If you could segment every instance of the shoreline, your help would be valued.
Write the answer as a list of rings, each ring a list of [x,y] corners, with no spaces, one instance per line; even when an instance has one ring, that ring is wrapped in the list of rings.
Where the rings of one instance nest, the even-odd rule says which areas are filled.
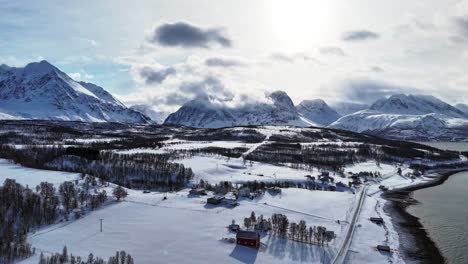
[[[383,211],[390,216],[392,224],[399,236],[399,250],[405,262],[428,263],[447,263],[445,258],[420,221],[418,217],[412,215],[406,210],[408,206],[418,203],[413,197],[413,192],[417,190],[431,187],[443,184],[449,177],[459,172],[466,171],[466,167],[465,169],[447,172],[448,171],[436,173],[440,176],[428,182],[395,189],[383,194],[382,198],[386,200]]]

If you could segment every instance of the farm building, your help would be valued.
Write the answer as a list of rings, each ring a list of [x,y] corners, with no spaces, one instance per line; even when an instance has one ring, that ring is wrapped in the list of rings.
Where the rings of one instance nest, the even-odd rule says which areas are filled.
[[[224,199],[224,197],[218,196],[213,196],[215,197],[211,197],[207,199],[207,203],[210,204],[218,205],[221,204],[221,203]]]
[[[206,190],[203,188],[194,188],[190,190],[190,194],[195,195],[206,195]]]
[[[247,246],[257,248],[261,247],[260,246],[260,235],[258,232],[254,231],[248,231],[240,230],[237,232],[236,239],[236,243],[239,245]]]

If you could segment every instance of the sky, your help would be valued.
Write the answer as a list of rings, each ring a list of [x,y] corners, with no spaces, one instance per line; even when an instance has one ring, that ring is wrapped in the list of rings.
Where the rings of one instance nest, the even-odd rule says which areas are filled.
[[[114,0],[88,1],[0,0],[0,63],[19,67],[31,62],[45,59],[75,79],[92,82],[105,88],[127,104],[149,104],[159,111],[174,111],[184,103],[199,96],[206,96],[221,104],[236,105],[263,99],[267,93],[278,90],[286,91],[297,105],[301,100],[321,98],[329,102],[345,101],[370,104],[377,99],[396,93],[431,94],[450,103],[468,103],[468,1],[450,0],[326,0],[147,0],[134,1]]]

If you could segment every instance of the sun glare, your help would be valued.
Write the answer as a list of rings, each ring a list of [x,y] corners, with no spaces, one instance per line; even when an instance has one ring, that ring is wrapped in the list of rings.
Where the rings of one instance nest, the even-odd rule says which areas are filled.
[[[325,32],[328,21],[328,5],[322,1],[306,0],[291,0],[287,1],[283,0],[273,0],[269,2],[269,6],[271,29],[272,32],[285,48],[292,49],[298,49],[303,48],[317,39],[319,34]]]

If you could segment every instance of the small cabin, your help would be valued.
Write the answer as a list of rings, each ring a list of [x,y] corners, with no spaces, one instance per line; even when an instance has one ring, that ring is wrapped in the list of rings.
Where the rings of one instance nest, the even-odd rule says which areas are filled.
[[[330,176],[330,172],[326,171],[322,171],[320,176],[325,177],[329,177]]]
[[[221,203],[224,199],[224,197],[218,196],[213,196],[215,197],[211,197],[207,199],[207,203],[210,204],[218,205],[221,204]]]
[[[206,191],[205,188],[194,188],[192,189],[191,189],[189,193],[193,195],[206,195]]]
[[[230,225],[229,224],[228,228],[230,231],[237,232],[240,230],[240,226],[237,224],[234,223]]]
[[[380,217],[372,217],[371,216],[370,221],[375,223],[378,224],[383,224],[384,222],[382,218]]]
[[[377,245],[377,249],[380,251],[389,252],[391,252],[391,250],[389,246],[383,245]]]
[[[251,231],[239,230],[236,235],[236,244],[255,248],[259,248],[260,246],[260,235],[259,233],[255,231]]]

